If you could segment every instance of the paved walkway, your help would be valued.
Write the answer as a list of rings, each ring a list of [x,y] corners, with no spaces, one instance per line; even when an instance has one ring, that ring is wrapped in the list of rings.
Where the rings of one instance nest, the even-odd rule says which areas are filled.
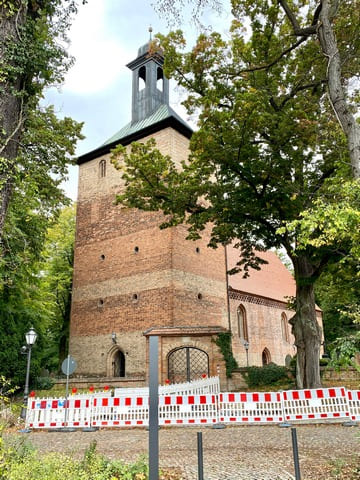
[[[159,432],[160,456],[160,467],[178,467],[181,471],[183,480],[197,480],[197,431],[203,431],[204,467],[204,480],[287,480],[294,479],[294,470],[292,454],[291,433],[290,428],[280,428],[276,426],[232,426],[221,430],[208,428],[184,427],[161,428]],[[335,471],[341,469],[341,465],[358,465],[360,479],[360,427],[345,427],[333,424],[323,425],[299,425],[297,428],[302,480],[327,480],[333,478],[358,478],[333,476]],[[44,431],[34,432],[28,435],[29,440],[41,451],[63,451],[80,456],[94,439],[97,443],[97,451],[108,457],[132,461],[142,454],[148,454],[148,432],[144,429],[120,429],[118,430],[102,430],[92,433],[79,431],[71,433],[49,433]]]

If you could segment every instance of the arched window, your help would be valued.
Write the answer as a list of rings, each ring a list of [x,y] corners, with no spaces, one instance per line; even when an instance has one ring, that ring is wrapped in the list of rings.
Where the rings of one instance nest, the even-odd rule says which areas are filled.
[[[157,70],[157,89],[161,91],[162,93],[163,89],[163,72],[162,68],[158,67]]]
[[[271,364],[271,358],[270,351],[266,348],[265,348],[262,353],[262,362],[263,366],[268,365],[270,362]]]
[[[146,85],[146,68],[147,67],[143,66],[139,69],[138,84],[138,90],[140,91],[144,89]]]
[[[107,160],[103,159],[99,162],[99,174],[100,178],[102,178],[106,176],[106,161]]]
[[[113,357],[112,364],[112,369],[113,377],[125,377],[125,357],[124,353],[120,350],[117,350],[114,355]]]
[[[178,383],[187,382],[202,378],[203,375],[209,375],[209,358],[207,353],[199,348],[191,347],[181,347],[171,351],[168,356],[168,379],[173,383]]]
[[[249,341],[248,330],[246,314],[246,311],[243,305],[239,305],[237,309],[238,332],[240,338],[248,342]]]
[[[286,314],[283,312],[281,315],[281,322],[282,336],[283,340],[289,343],[290,341],[289,333],[288,322]]]

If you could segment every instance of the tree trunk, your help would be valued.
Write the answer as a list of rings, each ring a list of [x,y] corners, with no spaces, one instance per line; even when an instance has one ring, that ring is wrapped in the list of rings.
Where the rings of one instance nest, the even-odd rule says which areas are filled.
[[[16,159],[18,152],[20,139],[23,127],[24,117],[23,104],[24,98],[21,93],[23,85],[23,79],[19,75],[15,78],[9,74],[8,66],[16,68],[16,59],[9,59],[7,54],[8,50],[9,42],[16,43],[21,42],[20,26],[23,25],[26,19],[27,10],[26,3],[18,1],[14,5],[18,4],[20,11],[10,14],[7,7],[0,6],[0,64],[1,68],[0,93],[0,240],[2,236],[2,233],[7,211],[12,193],[16,171]]]
[[[341,81],[341,61],[336,39],[331,23],[331,19],[330,4],[328,0],[322,0],[322,5],[319,20],[318,36],[323,53],[328,59],[328,84],[330,100],[339,122],[348,140],[348,146],[354,179],[360,179],[360,128],[351,112],[347,103],[345,93]]]
[[[317,388],[321,386],[320,371],[319,361],[322,335],[322,330],[318,323],[316,316],[315,302],[313,281],[312,277],[313,269],[309,261],[306,256],[298,256],[293,259],[296,283],[296,313],[289,321],[292,326],[292,332],[295,338],[295,344],[297,348],[297,361],[296,382],[298,388]]]

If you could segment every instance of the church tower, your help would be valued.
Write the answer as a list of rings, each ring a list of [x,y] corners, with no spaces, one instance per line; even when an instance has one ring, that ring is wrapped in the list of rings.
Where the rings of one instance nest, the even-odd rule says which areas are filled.
[[[223,247],[214,250],[207,247],[208,236],[194,242],[185,240],[187,232],[184,226],[162,230],[158,228],[164,217],[160,212],[145,212],[114,205],[115,196],[123,187],[121,175],[110,163],[110,150],[119,144],[128,146],[134,141],[145,141],[152,137],[163,154],[169,154],[176,164],[186,159],[192,130],[169,105],[169,83],[163,72],[163,58],[160,52],[152,52],[151,41],[139,49],[137,58],[128,64],[133,76],[132,89],[132,120],[101,146],[79,158],[79,178],[72,309],[70,335],[70,353],[78,362],[77,375],[88,377],[101,377],[122,385],[147,385],[148,337],[155,334],[159,336],[159,381],[179,382],[198,378],[204,375],[226,374],[222,355],[213,341],[219,333],[228,330],[229,324],[226,279],[225,253]]]

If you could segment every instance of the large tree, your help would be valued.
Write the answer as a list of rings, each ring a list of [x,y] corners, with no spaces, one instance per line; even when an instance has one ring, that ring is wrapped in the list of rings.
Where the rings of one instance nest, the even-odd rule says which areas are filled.
[[[291,320],[297,351],[297,383],[299,388],[320,386],[319,361],[322,333],[315,314],[314,283],[326,265],[338,261],[348,247],[346,240],[341,246],[337,241],[319,246],[309,244],[298,248],[297,229],[287,230],[287,223],[295,220],[328,190],[327,179],[335,175],[350,179],[352,172],[347,139],[340,127],[328,98],[328,64],[313,35],[294,38],[292,26],[278,1],[241,2],[233,0],[234,17],[229,40],[223,40],[219,34],[201,35],[193,49],[184,53],[186,42],[181,32],[172,33],[167,37],[160,37],[165,56],[165,71],[189,91],[185,104],[190,112],[199,112],[199,128],[192,137],[190,157],[178,171],[170,158],[162,155],[151,141],[146,144],[133,144],[130,152],[119,146],[114,153],[114,163],[123,173],[127,189],[117,198],[123,205],[150,210],[161,209],[167,216],[164,227],[186,222],[189,226],[189,236],[194,239],[208,222],[212,225],[211,246],[237,240],[242,256],[238,266],[246,269],[257,264],[255,249],[284,247],[293,262],[296,285],[295,314]],[[342,30],[341,55],[343,71],[358,74],[357,54],[360,45],[351,43],[356,32],[351,26],[346,33]],[[310,11],[293,2],[298,14],[311,15]],[[345,19],[337,27],[343,29]]]
[[[329,100],[340,124],[347,138],[350,158],[354,179],[360,179],[360,128],[347,94],[348,81],[353,79],[354,71],[345,68],[342,57],[344,46],[346,46],[346,55],[351,56],[353,61],[359,61],[358,46],[360,39],[359,29],[360,17],[359,5],[357,0],[320,0],[307,2],[282,0],[261,2],[230,0],[232,10],[236,17],[246,18],[250,11],[266,15],[269,11],[268,7],[277,4],[281,6],[291,26],[291,34],[299,39],[291,45],[291,50],[298,47],[310,37],[317,37],[319,49],[326,58],[327,64],[327,79]],[[194,3],[190,0],[159,0],[154,4],[157,11],[168,19],[169,24],[181,23],[185,21],[183,17],[184,3],[192,4],[192,16],[195,23],[200,24],[201,16],[208,6],[220,13],[222,12],[222,0],[198,0]],[[281,55],[287,55],[290,51],[284,51]]]
[[[71,16],[76,10],[76,0],[5,0],[0,2],[0,241],[11,198],[15,187],[17,176],[24,168],[20,150],[24,133],[31,122],[30,116],[38,104],[44,90],[47,86],[57,84],[63,79],[64,74],[72,63],[66,52],[66,33],[70,24]],[[46,135],[46,126],[44,126],[44,135]]]
[[[75,205],[71,205],[63,209],[56,223],[49,228],[47,233],[44,253],[44,261],[42,267],[42,280],[41,284],[44,300],[46,299],[49,306],[48,312],[50,320],[47,327],[48,346],[43,364],[50,370],[55,371],[60,371],[61,362],[66,358],[68,351],[68,346],[70,319],[72,286],[73,261],[74,253],[75,227]]]
[[[0,340],[0,373],[11,379],[16,383],[22,382],[26,365],[26,359],[20,356],[20,349],[25,339],[24,334],[33,325],[39,335],[33,354],[32,372],[38,373],[41,367],[49,366],[49,360],[46,356],[46,348],[56,335],[49,335],[50,326],[55,326],[56,297],[55,292],[55,274],[51,281],[44,277],[49,268],[44,262],[44,246],[49,227],[54,225],[61,210],[69,201],[60,187],[61,182],[65,179],[70,156],[74,155],[76,142],[80,134],[80,125],[68,118],[57,119],[52,107],[29,112],[28,127],[24,132],[20,149],[22,168],[18,171],[3,231],[0,262],[0,325],[2,334]],[[64,245],[68,239],[67,230],[64,225]],[[53,261],[57,261],[54,252]]]

